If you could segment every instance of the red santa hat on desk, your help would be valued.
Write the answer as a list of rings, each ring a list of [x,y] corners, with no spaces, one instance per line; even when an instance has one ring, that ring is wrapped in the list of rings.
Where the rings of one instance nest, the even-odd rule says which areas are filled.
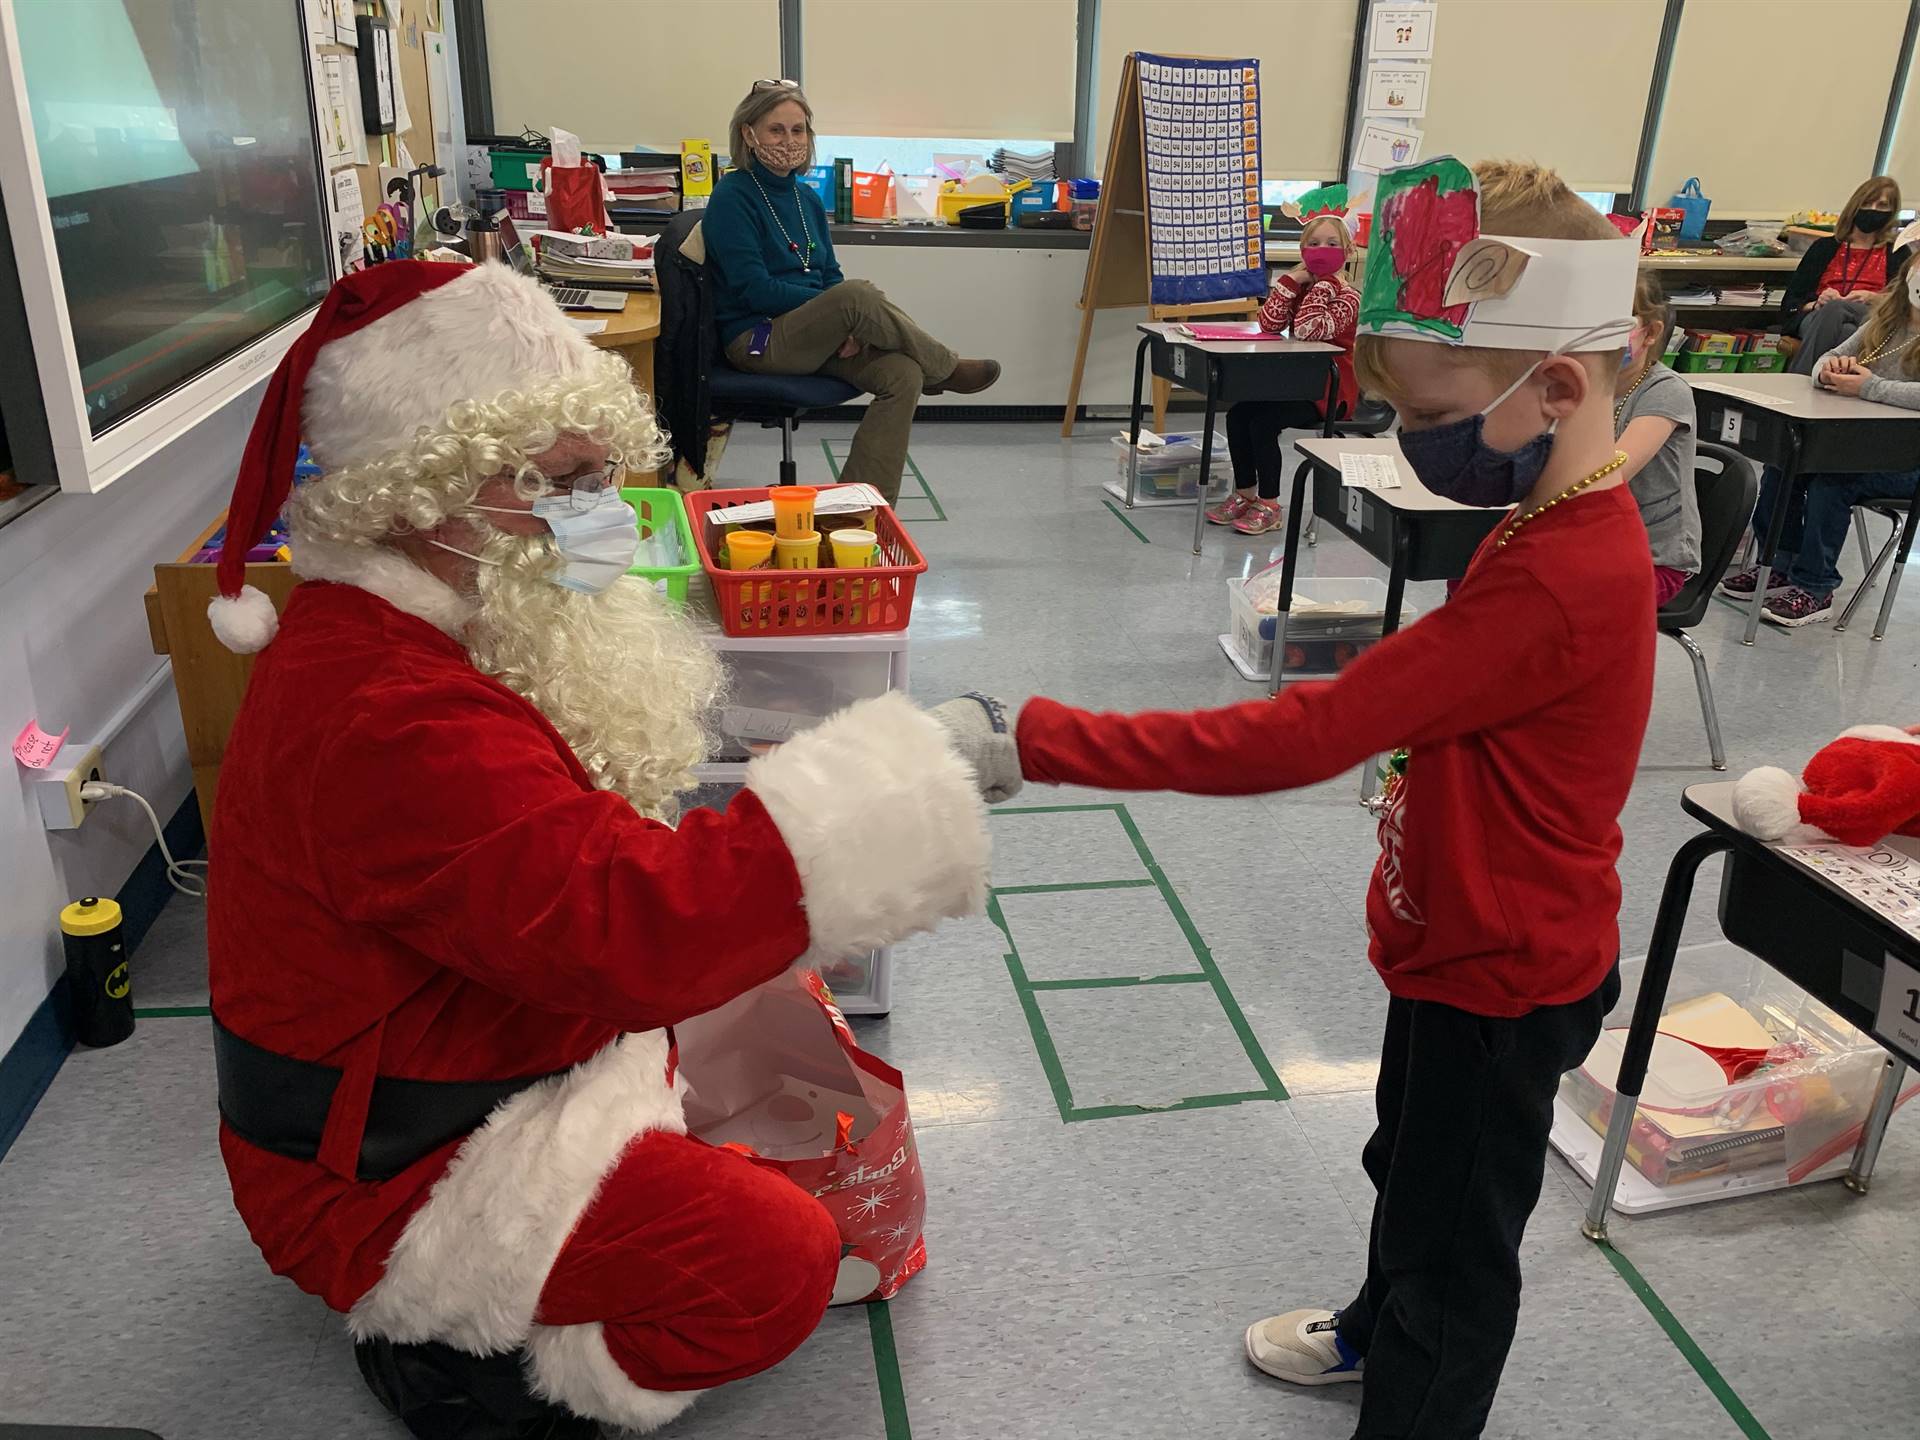
[[[349,275],[333,285],[308,328],[283,357],[269,382],[240,464],[218,565],[219,596],[208,607],[213,630],[224,645],[242,654],[263,650],[277,629],[277,615],[267,595],[244,583],[247,552],[264,537],[288,500],[301,439],[325,473],[367,463],[403,450],[426,433],[446,432],[453,407],[511,392],[600,377],[618,359],[594,349],[536,284],[503,265],[392,261]]]
[[[1751,771],[1736,784],[1733,800],[1735,819],[1742,829],[1764,840],[1800,842],[1829,839],[1856,846],[1871,846],[1891,834],[1920,835],[1920,728],[1911,731],[1884,724],[1853,727],[1811,757],[1800,781],[1776,766]]]

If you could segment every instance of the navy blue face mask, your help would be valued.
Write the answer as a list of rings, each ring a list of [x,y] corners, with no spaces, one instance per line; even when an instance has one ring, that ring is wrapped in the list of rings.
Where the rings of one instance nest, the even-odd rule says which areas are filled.
[[[1479,413],[1445,425],[1399,433],[1401,450],[1418,479],[1435,495],[1469,506],[1505,508],[1516,504],[1532,491],[1549,460],[1557,421],[1515,450],[1505,452],[1486,443],[1483,433],[1486,417],[1519,390],[1545,362],[1599,336],[1631,330],[1632,321],[1626,320],[1598,325],[1537,361]]]

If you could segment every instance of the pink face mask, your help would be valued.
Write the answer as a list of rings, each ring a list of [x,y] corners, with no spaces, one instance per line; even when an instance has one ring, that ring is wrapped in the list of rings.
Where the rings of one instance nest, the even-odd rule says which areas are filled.
[[[1333,275],[1343,267],[1346,258],[1344,248],[1338,245],[1312,245],[1303,247],[1301,251],[1302,261],[1309,273],[1317,277],[1325,277]]]

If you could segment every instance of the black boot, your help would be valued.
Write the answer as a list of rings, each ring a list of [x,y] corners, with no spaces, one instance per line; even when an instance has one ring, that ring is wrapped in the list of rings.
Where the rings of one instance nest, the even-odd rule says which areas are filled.
[[[381,1404],[421,1440],[598,1440],[602,1433],[597,1422],[580,1418],[564,1408],[536,1398],[528,1391],[519,1351],[478,1357],[437,1342],[402,1344],[383,1339],[355,1341],[355,1357],[362,1376]]]

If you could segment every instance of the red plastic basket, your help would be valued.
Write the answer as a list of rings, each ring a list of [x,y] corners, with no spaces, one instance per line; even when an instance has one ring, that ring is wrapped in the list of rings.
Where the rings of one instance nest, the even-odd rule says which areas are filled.
[[[779,570],[731,571],[718,565],[716,532],[707,517],[712,510],[769,499],[768,488],[695,491],[684,496],[701,562],[714,588],[720,625],[727,634],[740,637],[869,633],[906,629],[918,577],[928,569],[925,559],[891,508],[876,509],[875,530],[884,565],[863,569]]]

